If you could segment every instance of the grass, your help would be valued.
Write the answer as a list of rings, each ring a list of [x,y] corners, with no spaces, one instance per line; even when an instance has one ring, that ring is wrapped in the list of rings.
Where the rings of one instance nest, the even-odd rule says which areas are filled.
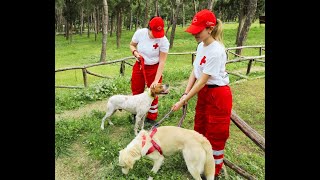
[[[106,124],[105,131],[100,131],[100,124],[105,112],[99,109],[86,113],[78,118],[65,117],[55,123],[56,179],[146,179],[152,165],[148,159],[144,158],[137,162],[133,170],[126,176],[121,173],[121,169],[118,165],[118,151],[122,149],[134,138],[133,126],[130,122],[131,115],[126,112],[118,112],[112,117],[112,121],[115,125],[111,127]],[[90,68],[89,70],[95,73],[111,76],[113,79],[102,79],[88,75],[89,89],[56,89],[56,102],[55,109],[57,114],[67,111],[85,107],[85,105],[101,100],[105,101],[111,94],[130,94],[130,86],[131,66],[127,66],[124,77],[119,76],[119,64],[114,64]],[[265,129],[264,125],[265,115],[264,107],[265,103],[264,79],[247,80],[241,83],[232,83],[242,79],[236,76],[230,75],[231,87],[233,95],[233,110],[254,129],[261,135],[265,137]],[[231,122],[230,134],[225,151],[225,157],[259,179],[265,179],[265,164],[264,153]],[[99,62],[101,46],[101,41],[94,41],[94,34],[89,37],[74,35],[72,44],[65,40],[63,36],[56,36],[56,68],[86,65]],[[159,119],[164,116],[178,99],[183,92],[191,69],[191,55],[169,55],[164,72],[164,83],[170,84],[170,94],[159,97]],[[181,154],[175,154],[165,160],[163,165],[154,179],[192,179],[183,161]],[[108,38],[107,60],[113,60],[131,56],[128,45],[134,32],[123,31],[120,49],[116,48],[115,36]],[[192,36],[184,32],[184,28],[177,27],[173,48],[169,52],[186,52],[195,51],[196,44]],[[56,73],[56,85],[83,85],[82,72],[78,70]],[[245,45],[264,45],[264,25],[255,24],[252,25]],[[225,24],[224,39],[226,47],[234,47],[237,24]],[[183,128],[193,129],[193,121],[196,96],[189,101],[186,118],[183,123]],[[170,115],[161,125],[177,125],[183,111],[179,111]],[[227,70],[245,73],[247,62],[227,64]],[[264,76],[264,71],[253,71],[249,74],[250,78]],[[239,175],[227,168],[231,179],[244,179]],[[258,51],[249,50],[242,53],[249,55],[257,55]],[[264,63],[254,62],[253,67],[264,67]],[[101,39],[100,33],[97,39]]]

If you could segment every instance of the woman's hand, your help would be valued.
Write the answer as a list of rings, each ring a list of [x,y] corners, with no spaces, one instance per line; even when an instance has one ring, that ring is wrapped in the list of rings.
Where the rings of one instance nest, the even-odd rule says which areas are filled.
[[[150,84],[150,88],[155,88],[158,83],[159,82],[153,81],[151,85]]]
[[[136,51],[135,50],[134,55],[136,59],[136,61],[140,62],[140,58],[142,57],[138,51]]]
[[[176,111],[180,109],[184,104],[186,104],[185,100],[183,99],[181,100],[180,98],[180,101],[179,101],[172,106],[171,110]]]

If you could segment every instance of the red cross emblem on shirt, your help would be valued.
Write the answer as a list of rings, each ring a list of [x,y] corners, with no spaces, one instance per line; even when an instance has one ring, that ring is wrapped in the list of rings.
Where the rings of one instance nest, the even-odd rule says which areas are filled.
[[[200,64],[201,65],[206,63],[205,57],[206,59],[206,56],[205,56],[201,59]]]
[[[158,46],[158,43],[157,43],[153,45],[153,46],[155,50]]]

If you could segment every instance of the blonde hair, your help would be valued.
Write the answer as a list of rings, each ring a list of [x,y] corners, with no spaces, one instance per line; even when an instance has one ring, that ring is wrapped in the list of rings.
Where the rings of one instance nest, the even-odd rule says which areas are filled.
[[[220,42],[222,45],[223,43],[223,32],[222,21],[219,19],[217,19],[216,24],[214,27],[212,33],[211,31],[211,36],[216,40]]]

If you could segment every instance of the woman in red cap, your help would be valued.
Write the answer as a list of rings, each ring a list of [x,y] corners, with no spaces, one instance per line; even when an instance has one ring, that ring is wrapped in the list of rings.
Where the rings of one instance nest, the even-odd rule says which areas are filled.
[[[229,130],[232,105],[232,95],[229,85],[229,79],[228,74],[226,71],[226,65],[227,57],[222,40],[222,23],[210,10],[206,10],[199,11],[193,18],[191,25],[185,30],[194,36],[197,42],[199,42],[196,53],[196,58],[193,63],[193,69],[190,75],[189,80],[184,93],[178,102],[173,105],[172,110],[177,111],[191,98],[196,94],[198,95],[195,111],[194,130],[204,135],[210,142],[212,146],[213,154],[215,161],[215,176],[218,176],[223,164],[224,150],[226,142],[229,136]]]
[[[137,59],[136,63],[134,64],[132,72],[131,87],[132,93],[133,95],[143,93],[145,89],[145,83],[149,88],[154,86],[158,83],[162,83],[162,75],[167,57],[168,52],[170,43],[164,34],[164,22],[162,18],[157,16],[151,18],[148,24],[148,28],[143,28],[136,31],[133,36],[130,45],[130,49],[132,53]],[[149,110],[146,120],[150,126],[154,124],[158,114],[158,96],[153,101]],[[144,63],[144,72],[142,66]],[[145,82],[145,77],[146,79],[147,82]]]

